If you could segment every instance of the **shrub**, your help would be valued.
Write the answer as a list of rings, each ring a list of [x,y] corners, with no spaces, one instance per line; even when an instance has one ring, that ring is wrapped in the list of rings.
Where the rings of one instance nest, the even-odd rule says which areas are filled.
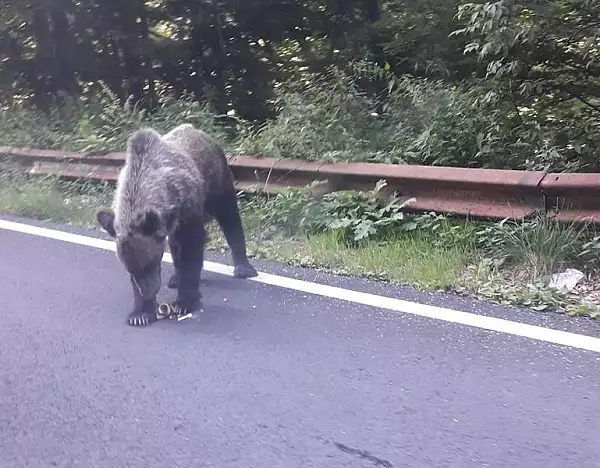
[[[382,201],[379,194],[386,182],[380,181],[371,192],[342,191],[327,194],[320,200],[315,199],[308,188],[284,190],[265,200],[252,199],[244,205],[245,212],[259,212],[260,225],[265,226],[267,233],[283,232],[286,236],[304,232],[309,235],[328,231],[333,233],[340,242],[355,246],[369,240],[384,238],[399,229],[410,230],[409,219],[402,210],[411,200],[401,203],[394,196]]]
[[[529,119],[518,113],[510,98],[500,90],[483,88],[479,83],[452,84],[407,76],[397,77],[384,70],[362,62],[351,64],[345,72],[334,68],[326,78],[314,77],[301,90],[282,87],[277,93],[278,116],[258,129],[244,133],[236,148],[238,152],[285,158],[316,159],[334,161],[357,161],[492,168],[543,169],[549,167],[572,168],[565,164],[565,159],[549,144],[549,140],[540,127],[535,115]],[[382,88],[381,92],[366,92],[366,88]]]
[[[359,90],[351,78],[340,73],[335,73],[333,79],[324,79],[316,78],[300,91],[285,88],[278,91],[276,96],[278,115],[276,119],[268,122],[256,131],[249,131],[243,135],[237,148],[238,152],[249,154],[260,154],[265,156],[314,160],[343,161],[353,160],[387,162],[397,162],[401,160],[399,153],[395,153],[390,139],[388,124],[377,112],[378,102]]]

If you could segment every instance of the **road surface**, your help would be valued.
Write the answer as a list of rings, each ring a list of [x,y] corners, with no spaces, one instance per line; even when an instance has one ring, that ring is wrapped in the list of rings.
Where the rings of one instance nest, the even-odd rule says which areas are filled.
[[[428,468],[596,468],[600,466],[600,353],[378,308],[204,272],[205,311],[192,320],[159,322],[145,329],[130,328],[124,321],[131,301],[129,283],[113,252],[0,228],[0,290],[3,300],[0,314],[0,468],[119,468],[123,467],[158,468],[339,468],[343,467]],[[600,336],[596,324],[530,314],[478,303],[471,306],[461,305],[486,315],[503,315],[512,320],[526,317],[552,327]],[[329,277],[332,282],[381,294],[383,286],[364,281]],[[460,308],[460,300],[447,296],[421,295],[420,300]],[[314,272],[301,272],[255,261],[262,271],[317,276]],[[413,301],[420,293],[408,292],[403,296]],[[165,264],[165,279],[172,265]],[[174,294],[165,288],[163,298]]]

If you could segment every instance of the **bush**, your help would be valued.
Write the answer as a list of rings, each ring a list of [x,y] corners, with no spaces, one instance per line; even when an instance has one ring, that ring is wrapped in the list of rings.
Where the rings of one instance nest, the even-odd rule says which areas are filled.
[[[401,203],[394,196],[382,201],[379,194],[386,182],[380,181],[371,192],[342,191],[327,194],[320,200],[314,198],[308,188],[285,190],[266,200],[254,199],[244,205],[244,211],[260,212],[260,226],[266,226],[269,233],[283,232],[286,236],[303,233],[308,235],[325,232],[332,232],[340,242],[352,246],[356,246],[368,240],[377,240],[391,235],[398,230],[412,230],[410,219],[402,210],[411,200]]]
[[[358,161],[491,168],[526,169],[574,169],[557,150],[548,143],[555,129],[546,125],[546,135],[534,114],[518,113],[510,97],[495,89],[486,89],[477,83],[452,84],[407,76],[397,77],[384,70],[358,61],[345,72],[335,69],[326,77],[314,77],[301,90],[281,88],[277,95],[278,117],[255,131],[245,133],[237,146],[237,152],[277,157],[335,161]],[[377,92],[366,92],[366,88],[381,89]]]
[[[103,93],[92,96],[79,102],[68,102],[60,107],[52,109],[49,115],[23,105],[16,105],[0,110],[0,141],[4,145],[80,151],[123,151],[128,135],[143,126],[151,126],[161,132],[165,132],[182,123],[189,122],[203,129],[215,137],[223,144],[228,144],[229,138],[223,127],[217,124],[215,117],[208,106],[194,101],[191,97],[175,98],[168,94],[160,94],[157,107],[150,112],[141,109],[133,102],[129,100],[123,104],[106,88]]]
[[[243,135],[236,151],[242,153],[275,157],[335,161],[401,162],[401,154],[395,152],[389,131],[389,123],[377,113],[378,102],[359,90],[351,78],[340,73],[335,73],[331,79],[315,78],[301,90],[280,89],[276,95],[278,116],[275,120],[268,122],[256,131],[250,131]]]

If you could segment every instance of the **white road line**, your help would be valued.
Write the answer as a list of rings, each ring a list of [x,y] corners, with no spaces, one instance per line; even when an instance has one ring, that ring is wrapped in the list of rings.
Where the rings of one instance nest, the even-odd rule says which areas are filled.
[[[282,276],[259,272],[258,276],[249,280],[256,282],[341,300],[444,321],[466,325],[492,331],[504,333],[595,352],[600,352],[600,338],[596,338],[522,323],[434,306],[426,305],[378,295],[300,280]],[[110,251],[116,251],[114,242],[26,224],[13,222],[0,219],[0,229],[8,230]],[[233,268],[227,265],[206,261],[203,268],[214,273],[232,276]],[[163,261],[173,263],[169,253],[165,253]]]

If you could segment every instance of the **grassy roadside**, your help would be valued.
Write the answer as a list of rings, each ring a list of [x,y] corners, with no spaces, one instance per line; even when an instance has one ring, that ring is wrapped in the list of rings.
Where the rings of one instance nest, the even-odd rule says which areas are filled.
[[[252,256],[285,262],[293,265],[325,269],[340,274],[354,275],[411,285],[427,290],[443,290],[485,298],[499,303],[525,305],[537,310],[551,310],[576,315],[600,317],[600,289],[597,285],[597,254],[600,250],[600,236],[577,226],[559,224],[542,216],[520,223],[478,223],[453,219],[433,214],[407,215],[395,200],[381,200],[378,195],[379,186],[372,194],[343,193],[328,195],[321,200],[313,200],[308,190],[294,190],[270,197],[241,195],[240,204],[248,240],[248,250]],[[0,172],[0,212],[94,228],[97,207],[109,205],[113,189],[109,184],[64,182],[53,177],[29,176],[16,172]],[[562,294],[547,287],[548,276],[567,267],[574,267],[586,272],[586,279],[574,292]],[[215,223],[209,226],[210,249],[224,249],[227,244]]]

